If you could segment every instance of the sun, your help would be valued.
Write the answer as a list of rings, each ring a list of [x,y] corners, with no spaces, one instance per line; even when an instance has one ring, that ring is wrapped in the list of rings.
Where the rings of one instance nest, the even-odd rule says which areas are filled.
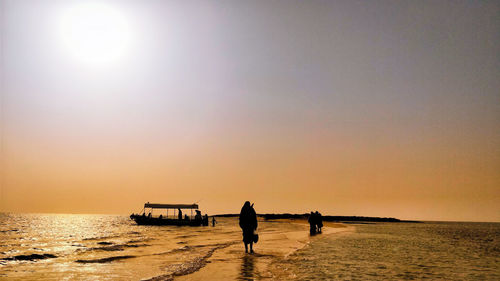
[[[99,66],[112,64],[118,62],[121,58],[125,56],[130,45],[130,29],[125,16],[116,9],[103,3],[95,2],[83,2],[68,7],[62,11],[58,25],[59,36],[63,50],[76,60],[84,64],[92,66]]]

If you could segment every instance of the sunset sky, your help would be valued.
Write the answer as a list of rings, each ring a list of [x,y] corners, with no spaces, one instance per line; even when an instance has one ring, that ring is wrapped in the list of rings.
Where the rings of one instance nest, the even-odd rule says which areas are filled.
[[[253,202],[258,213],[279,212],[301,213],[315,210],[332,215],[390,216],[405,219],[436,220],[500,221],[500,1],[279,1],[70,1],[0,0],[0,134],[1,187],[0,211],[21,212],[94,213],[127,214],[139,211],[145,202],[170,203],[198,203],[207,214],[238,213],[245,200]]]

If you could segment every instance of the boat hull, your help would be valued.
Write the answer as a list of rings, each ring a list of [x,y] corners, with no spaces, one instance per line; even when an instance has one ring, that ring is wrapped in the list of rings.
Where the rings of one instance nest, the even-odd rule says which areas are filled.
[[[150,217],[140,215],[136,215],[134,214],[129,217],[133,220],[139,225],[164,225],[185,226],[201,226],[203,225],[202,220],[183,220],[166,218]]]

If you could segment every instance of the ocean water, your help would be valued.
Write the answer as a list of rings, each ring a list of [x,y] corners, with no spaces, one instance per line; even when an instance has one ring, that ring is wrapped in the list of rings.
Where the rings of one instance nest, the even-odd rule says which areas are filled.
[[[102,215],[20,214],[0,213],[0,280],[114,280],[170,280],[196,272],[210,263],[217,263],[212,256],[219,254],[219,263],[230,264],[244,254],[241,239],[241,232],[236,218],[217,218],[218,223],[215,227],[139,226],[127,216]],[[261,222],[259,226],[261,237],[274,237],[276,243],[288,251],[301,247],[303,243],[287,243],[287,236],[280,237],[280,233],[306,233],[306,226],[298,224],[290,224]],[[261,255],[263,261],[272,255]],[[237,275],[227,277],[230,279],[237,278]]]
[[[318,239],[297,251],[286,259],[273,265],[279,273],[277,279],[311,280],[420,280],[424,279],[433,280],[500,280],[500,223],[423,222],[425,223],[383,223],[360,225],[356,225],[354,232],[332,235]]]
[[[435,223],[405,224],[387,223],[349,226],[340,232],[309,237],[307,224],[285,222],[259,222],[259,233],[261,240],[256,246],[256,255],[245,255],[241,242],[241,232],[235,218],[219,218],[217,227],[138,226],[126,216],[95,215],[16,214],[0,214],[0,280],[195,280],[393,280],[400,279],[487,280],[500,280],[500,223]]]
[[[213,251],[226,247],[239,240],[237,228],[224,220],[219,220],[219,224],[215,227],[138,226],[126,216],[98,215],[20,214],[5,214],[0,214],[0,279],[37,280],[140,280],[168,274],[184,275],[201,268]]]

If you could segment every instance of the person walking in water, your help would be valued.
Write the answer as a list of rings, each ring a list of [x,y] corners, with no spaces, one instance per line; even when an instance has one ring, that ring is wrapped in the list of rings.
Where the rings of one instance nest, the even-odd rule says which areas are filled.
[[[215,227],[216,221],[215,216],[213,216],[212,219],[212,226]]]
[[[316,215],[312,210],[309,216],[308,221],[310,225],[310,234],[312,235],[316,234],[316,230],[317,223],[316,225],[317,218],[316,220]]]
[[[246,201],[243,206],[240,213],[239,220],[239,226],[241,227],[243,234],[243,240],[245,247],[245,252],[248,253],[248,243],[250,246],[250,253],[253,253],[254,232],[257,228],[258,223],[257,222],[257,218],[256,213],[253,207],[253,203],[251,206],[249,201]]]
[[[317,229],[317,232],[320,233],[322,232],[323,223],[322,221],[322,217],[321,212],[320,214],[317,210],[315,213]]]

